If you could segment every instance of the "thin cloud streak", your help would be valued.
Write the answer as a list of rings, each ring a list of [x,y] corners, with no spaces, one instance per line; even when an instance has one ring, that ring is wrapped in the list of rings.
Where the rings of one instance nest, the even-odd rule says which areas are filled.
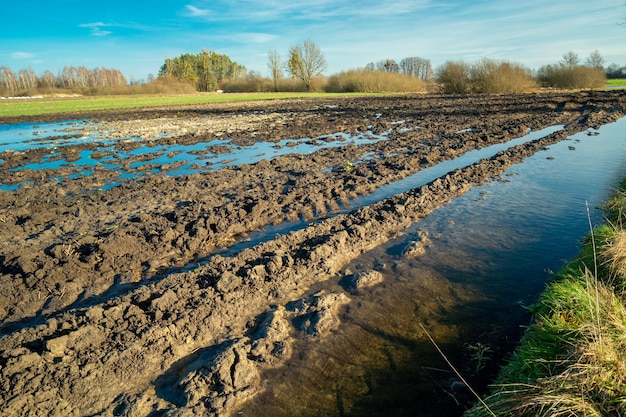
[[[87,28],[91,30],[90,36],[99,37],[107,36],[113,33],[110,31],[104,30],[101,28],[105,27],[112,26],[111,25],[103,23],[104,22],[95,22],[93,23],[88,23],[79,25],[80,27]]]
[[[18,60],[25,59],[30,59],[35,57],[35,55],[31,53],[25,52],[14,52],[10,54],[13,59],[20,59]]]

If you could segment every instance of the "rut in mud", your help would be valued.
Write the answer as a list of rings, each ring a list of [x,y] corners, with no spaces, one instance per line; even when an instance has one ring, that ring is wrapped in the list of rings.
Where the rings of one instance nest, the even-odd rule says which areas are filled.
[[[27,410],[33,414],[82,415],[106,412],[122,415],[146,415],[158,409],[171,416],[198,413],[226,414],[259,392],[264,370],[279,368],[293,352],[293,334],[300,331],[319,339],[339,325],[339,312],[350,300],[350,289],[375,284],[379,278],[375,273],[346,277],[344,266],[364,251],[384,242],[473,186],[499,176],[506,168],[547,145],[622,117],[625,101],[620,92],[466,97],[436,96],[283,101],[223,106],[212,105],[78,115],[104,123],[107,131],[140,130],[151,143],[197,143],[227,137],[240,146],[262,141],[323,137],[333,133],[387,135],[388,140],[323,149],[305,156],[295,154],[178,177],[167,176],[167,169],[123,182],[113,170],[95,170],[92,175],[72,179],[74,167],[44,172],[19,169],[27,164],[43,160],[49,151],[44,149],[1,154],[0,177],[5,184],[20,183],[20,189],[0,192],[0,212],[2,241],[0,302],[2,395],[0,405],[4,411]],[[417,188],[364,207],[337,214],[350,200],[458,155],[553,125],[565,125],[565,129],[530,143],[517,146]],[[227,257],[216,252],[264,226],[299,219],[308,220],[308,226]],[[315,283],[332,279],[348,282],[346,293],[310,294],[306,291]],[[92,145],[84,144],[54,150],[70,156]],[[122,184],[103,190],[102,185],[116,181]],[[178,269],[195,261],[197,268]]]

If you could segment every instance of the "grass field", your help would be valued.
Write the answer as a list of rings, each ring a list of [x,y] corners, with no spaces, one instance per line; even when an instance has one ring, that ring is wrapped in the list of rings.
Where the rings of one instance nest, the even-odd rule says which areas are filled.
[[[626,78],[622,78],[624,79],[611,79],[607,80],[607,86],[613,87],[622,86],[626,86]]]
[[[58,98],[8,99],[0,101],[0,117],[15,116],[26,116],[57,113],[73,113],[77,112],[110,109],[123,109],[145,107],[226,102],[234,102],[291,98],[350,96],[346,93],[229,93],[225,94],[219,93],[199,93],[188,95],[159,95],[125,96],[77,97]],[[362,96],[367,94],[360,93],[356,95]]]

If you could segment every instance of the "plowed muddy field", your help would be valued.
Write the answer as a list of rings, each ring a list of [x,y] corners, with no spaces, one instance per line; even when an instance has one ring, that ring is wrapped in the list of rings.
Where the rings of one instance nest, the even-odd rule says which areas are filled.
[[[385,244],[437,209],[476,186],[498,178],[512,165],[578,132],[594,135],[597,129],[624,116],[626,95],[619,91],[493,96],[411,96],[294,100],[186,106],[0,119],[0,132],[15,129],[17,139],[0,145],[0,415],[123,415],[128,416],[259,415],[258,401],[271,405],[270,385],[298,358],[307,358],[309,348],[333,340],[351,314],[367,315],[363,293],[386,284],[382,264],[356,270],[352,262],[365,252]],[[409,189],[370,199],[378,191],[409,177],[481,149],[533,134],[538,134]],[[452,409],[472,400],[453,382],[452,387],[433,384],[433,401],[454,402]],[[329,409],[299,410],[300,415],[350,415],[350,406],[337,387]],[[420,257],[429,243],[429,236],[417,233],[411,244],[397,252],[404,258]],[[393,321],[380,319],[367,329],[372,333],[394,333]],[[332,368],[333,349],[326,349],[326,358],[314,357],[316,367]],[[424,307],[414,320],[428,324],[428,304],[437,300],[421,296]],[[365,396],[374,388],[365,382],[351,394]],[[418,329],[413,336],[428,343],[427,335]],[[341,343],[359,345],[348,333]],[[391,355],[384,355],[392,367],[397,366]],[[399,298],[392,303],[399,307],[407,301]],[[315,388],[302,387],[302,396]],[[270,407],[267,415],[281,414]]]

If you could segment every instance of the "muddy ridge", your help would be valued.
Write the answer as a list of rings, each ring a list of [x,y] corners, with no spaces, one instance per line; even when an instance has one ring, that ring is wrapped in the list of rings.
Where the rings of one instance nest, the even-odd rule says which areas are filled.
[[[22,168],[47,158],[50,149],[0,153],[0,181],[20,186],[14,191],[0,191],[0,279],[0,370],[2,414],[51,415],[228,415],[261,391],[264,371],[279,368],[294,353],[292,341],[300,333],[321,339],[339,326],[340,313],[360,286],[376,285],[380,277],[374,272],[350,277],[344,266],[369,248],[379,245],[472,187],[499,177],[509,166],[577,132],[590,131],[624,116],[625,94],[618,91],[496,96],[409,96],[276,101],[239,104],[194,106],[43,116],[36,121],[75,119],[90,120],[88,128],[117,141],[112,151],[141,144],[196,144],[227,137],[237,146],[346,134],[383,135],[388,139],[319,149],[308,155],[294,154],[180,176],[168,176],[169,167],[125,180],[116,171],[100,167],[88,175],[75,177],[79,166],[37,171]],[[370,205],[347,210],[351,199],[465,153],[554,125],[565,125],[565,129],[499,153],[427,184]],[[280,235],[227,257],[219,252],[268,225],[303,220],[307,227]],[[316,283],[327,280],[349,282],[344,293],[313,293],[308,290]],[[91,143],[56,148],[65,157],[94,147]],[[132,143],[122,141],[130,135],[140,138]],[[14,123],[21,120],[0,118],[0,123]]]

